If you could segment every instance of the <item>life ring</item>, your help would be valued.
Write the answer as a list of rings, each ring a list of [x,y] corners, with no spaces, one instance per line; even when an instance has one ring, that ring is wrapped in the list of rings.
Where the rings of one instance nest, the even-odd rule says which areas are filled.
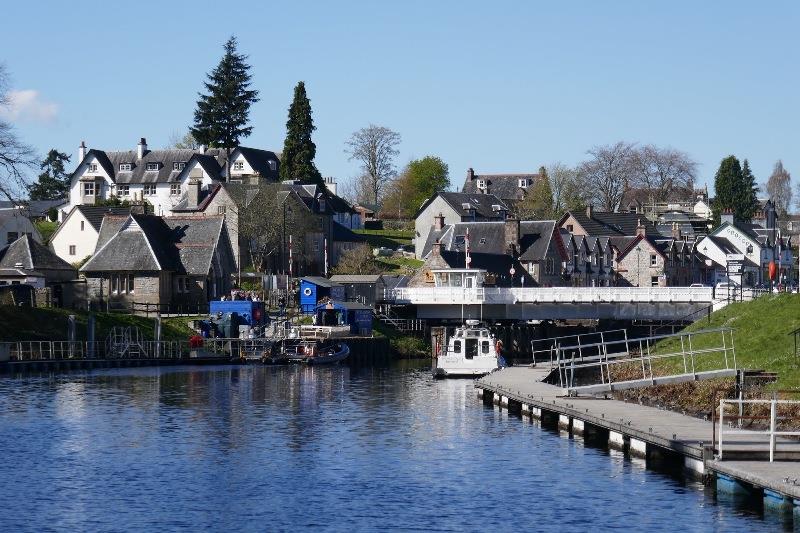
[[[310,287],[306,287],[303,291],[303,294],[306,296],[311,296],[312,292],[311,288]]]

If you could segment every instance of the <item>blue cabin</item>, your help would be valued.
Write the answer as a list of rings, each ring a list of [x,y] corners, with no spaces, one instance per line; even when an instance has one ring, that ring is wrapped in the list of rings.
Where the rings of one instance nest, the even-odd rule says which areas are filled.
[[[300,284],[300,305],[301,313],[306,314],[313,314],[315,309],[323,298],[327,298],[331,300],[345,300],[345,287],[340,284],[323,277],[315,276],[301,277]]]
[[[349,325],[351,333],[355,335],[368,336],[372,336],[372,308],[366,305],[356,302],[331,301],[326,303],[320,304],[315,307],[314,311],[316,318],[316,325],[321,326]]]
[[[239,318],[239,323],[243,325],[248,325],[252,327],[261,326],[265,324],[268,319],[264,302],[257,302],[246,300],[230,300],[220,301],[217,300],[209,302],[209,311],[211,316],[228,313],[236,313]]]

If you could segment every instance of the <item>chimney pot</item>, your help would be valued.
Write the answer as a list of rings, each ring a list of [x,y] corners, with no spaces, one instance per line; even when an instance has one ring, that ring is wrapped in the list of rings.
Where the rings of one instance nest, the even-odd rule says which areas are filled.
[[[139,142],[137,146],[137,157],[140,161],[148,151],[147,146],[146,140],[143,136]]]

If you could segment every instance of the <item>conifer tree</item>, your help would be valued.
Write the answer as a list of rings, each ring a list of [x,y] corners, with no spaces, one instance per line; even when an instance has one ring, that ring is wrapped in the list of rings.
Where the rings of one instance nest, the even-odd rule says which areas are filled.
[[[744,159],[742,166],[742,180],[738,188],[739,191],[736,198],[736,204],[734,210],[737,220],[750,221],[758,209],[759,205],[757,196],[758,188],[755,177],[750,168],[748,160]]]
[[[742,169],[739,161],[735,156],[731,155],[722,160],[715,176],[715,198],[713,208],[714,223],[719,225],[721,213],[728,209],[735,210],[736,204],[736,197],[739,191],[739,186],[743,180]]]
[[[251,66],[246,63],[247,56],[237,52],[237,40],[232,35],[224,45],[225,53],[216,68],[207,75],[208,80],[204,84],[208,94],[200,93],[194,116],[194,125],[190,128],[192,136],[201,144],[225,149],[227,157],[226,177],[230,175],[230,152],[239,145],[240,139],[249,136],[253,128],[248,125],[250,106],[259,101],[257,90],[250,89],[251,76],[249,72]]]
[[[46,159],[40,163],[40,167],[43,171],[39,176],[37,182],[32,184],[28,188],[29,200],[53,200],[63,198],[67,196],[69,188],[69,176],[65,170],[65,163],[69,162],[71,158],[67,154],[59,152],[55,149],[51,149],[48,153]]]
[[[313,123],[311,105],[306,93],[304,82],[300,81],[295,87],[293,101],[289,109],[287,124],[287,133],[281,158],[280,176],[282,180],[298,180],[312,182],[324,187],[324,181],[314,162],[316,147],[311,138],[313,132],[316,128]]]

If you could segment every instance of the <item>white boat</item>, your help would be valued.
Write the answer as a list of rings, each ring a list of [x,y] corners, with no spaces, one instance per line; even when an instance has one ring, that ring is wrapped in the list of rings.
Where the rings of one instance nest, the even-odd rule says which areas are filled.
[[[444,354],[436,357],[433,372],[435,378],[462,377],[480,377],[506,365],[505,361],[499,351],[502,346],[489,329],[476,320],[467,320],[465,325],[456,329],[454,334],[448,341],[447,349]]]

